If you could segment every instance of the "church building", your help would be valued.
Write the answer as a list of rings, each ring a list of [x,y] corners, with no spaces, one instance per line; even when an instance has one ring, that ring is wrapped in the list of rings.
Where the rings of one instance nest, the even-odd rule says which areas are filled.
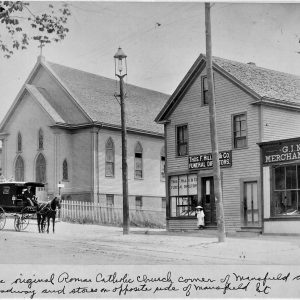
[[[45,61],[44,57],[40,56],[32,71],[0,125],[0,138],[2,142],[2,173],[5,178],[13,178],[17,181],[36,181],[45,183],[45,190],[39,191],[45,199],[59,192],[64,200],[84,201],[113,206],[122,206],[122,190],[121,125],[120,106],[114,96],[117,89],[115,80]],[[162,209],[165,205],[165,175],[164,170],[165,158],[163,126],[154,122],[155,117],[166,102],[168,95],[128,84],[126,88],[126,103],[127,151],[129,198],[130,207],[144,209]]]

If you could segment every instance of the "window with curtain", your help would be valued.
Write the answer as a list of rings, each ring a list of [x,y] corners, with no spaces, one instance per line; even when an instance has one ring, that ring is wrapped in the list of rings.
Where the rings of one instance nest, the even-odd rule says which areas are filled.
[[[114,148],[114,144],[112,138],[109,138],[106,143],[105,150],[106,151],[105,158],[105,176],[108,177],[112,177],[114,176],[115,168],[115,159]]]
[[[143,150],[141,144],[138,142],[135,147],[135,178],[138,179],[142,179],[143,177]]]
[[[177,151],[177,155],[180,156],[184,156],[188,154],[188,125],[183,125],[181,126],[177,126],[176,129]]]
[[[66,158],[63,162],[63,167],[62,165],[63,169],[63,180],[67,181],[69,179],[68,176],[68,164]]]
[[[233,116],[233,132],[234,148],[243,148],[247,147],[247,127],[246,114],[241,114]]]
[[[15,180],[18,181],[24,181],[24,161],[22,157],[20,156],[18,156],[15,163]]]
[[[46,181],[46,161],[44,155],[40,153],[37,158],[36,163],[36,181],[39,182],[45,183]]]

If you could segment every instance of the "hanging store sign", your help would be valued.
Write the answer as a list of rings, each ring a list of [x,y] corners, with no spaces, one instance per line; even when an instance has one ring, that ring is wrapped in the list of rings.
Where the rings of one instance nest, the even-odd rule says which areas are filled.
[[[276,163],[292,161],[296,160],[300,160],[300,140],[296,141],[290,141],[274,143],[270,143],[269,145],[263,145],[262,148],[262,156],[263,164],[266,165]]]
[[[213,153],[209,153],[207,154],[193,155],[188,157],[188,168],[191,169],[200,169],[211,168],[213,167],[212,154]],[[219,161],[220,167],[231,167],[232,165],[232,151],[230,150],[228,151],[223,151],[219,152]]]

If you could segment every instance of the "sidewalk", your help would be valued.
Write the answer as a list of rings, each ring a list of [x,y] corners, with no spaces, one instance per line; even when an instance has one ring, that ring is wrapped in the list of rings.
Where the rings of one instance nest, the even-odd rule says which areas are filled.
[[[135,234],[161,235],[175,236],[204,237],[218,238],[218,233],[217,229],[210,229],[212,228],[201,230],[191,230],[187,231],[183,230],[179,231],[168,231],[165,229],[146,228],[130,227],[130,233]],[[294,240],[299,238],[300,241],[300,236],[291,234],[292,235],[274,234],[263,234],[256,232],[251,232],[243,231],[245,232],[239,231],[241,232],[234,232],[226,233],[226,238],[234,238],[249,239],[256,238],[270,240],[268,239],[272,239],[281,240],[279,239],[287,240],[289,239]]]
[[[135,234],[140,234],[159,235],[178,236],[191,236],[189,237],[195,236],[195,237],[199,236],[208,237],[216,237],[217,235],[217,230],[210,229],[206,230],[202,230],[184,231],[185,230],[179,231],[168,231],[165,229],[142,228],[141,228],[131,227],[130,229],[130,233]]]
[[[236,235],[230,235],[226,237],[225,242],[219,243],[217,230],[185,231],[169,232],[165,230],[147,229],[137,228],[132,228],[129,232],[133,235],[164,236],[168,240],[171,238],[183,238],[179,241],[184,244],[191,250],[196,250],[201,258],[208,263],[230,264],[234,264],[281,265],[300,265],[300,238],[293,236],[269,235],[237,233]],[[191,243],[191,238],[193,238],[194,244]],[[183,247],[181,244],[177,247]]]

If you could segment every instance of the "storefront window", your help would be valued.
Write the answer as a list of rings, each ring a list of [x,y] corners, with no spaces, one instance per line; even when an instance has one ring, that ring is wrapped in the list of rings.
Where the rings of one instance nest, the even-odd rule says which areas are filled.
[[[191,174],[187,175],[172,176],[170,179],[170,201],[171,217],[178,217],[195,216],[196,212],[195,213],[195,208],[197,205],[197,174]]]
[[[300,164],[295,165],[281,166],[273,168],[274,174],[274,186],[272,202],[272,210],[271,212],[272,216],[291,216],[300,215]]]

